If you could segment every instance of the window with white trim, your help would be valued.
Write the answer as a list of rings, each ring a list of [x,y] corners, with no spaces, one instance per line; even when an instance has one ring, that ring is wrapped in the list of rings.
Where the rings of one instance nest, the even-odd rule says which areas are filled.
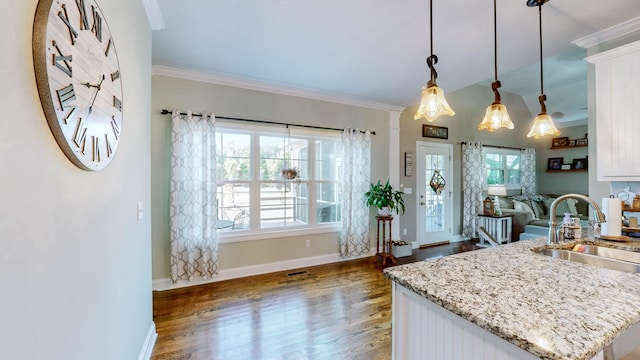
[[[255,127],[226,127],[217,123],[216,128],[216,168],[219,229],[220,234],[231,233],[254,233],[266,230],[306,229],[339,225],[341,221],[340,206],[339,178],[341,162],[341,140],[340,133],[328,133],[324,131],[305,131],[292,134]],[[283,168],[294,168],[297,172],[297,178],[290,180],[282,179],[281,172]]]
[[[506,185],[507,189],[521,189],[521,157],[520,150],[485,147],[483,149],[485,168],[485,188],[489,185]]]

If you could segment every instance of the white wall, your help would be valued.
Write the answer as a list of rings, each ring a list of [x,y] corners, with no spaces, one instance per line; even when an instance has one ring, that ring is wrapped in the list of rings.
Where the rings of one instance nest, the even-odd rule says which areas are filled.
[[[2,245],[0,256],[0,359],[128,360],[138,358],[152,323],[150,226],[149,156],[149,126],[151,33],[141,2],[125,0],[98,0],[113,33],[120,61],[124,96],[124,127],[119,149],[113,162],[102,172],[86,172],[74,166],[60,150],[49,129],[40,104],[34,76],[31,45],[32,27],[37,0],[4,1],[0,19],[3,53],[0,59],[0,77],[4,86],[0,104],[3,111],[0,135],[0,241]],[[143,221],[136,221],[136,204],[143,201],[147,212]]]

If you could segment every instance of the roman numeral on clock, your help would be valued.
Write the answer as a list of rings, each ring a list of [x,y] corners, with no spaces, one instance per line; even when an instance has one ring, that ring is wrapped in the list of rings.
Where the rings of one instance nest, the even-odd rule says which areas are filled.
[[[75,45],[75,40],[78,36],[78,34],[69,21],[69,20],[65,4],[62,5],[62,10],[57,13],[59,17],[64,23],[67,27],[69,31],[70,36],[72,45]]]
[[[112,39],[111,37],[108,41],[107,46],[105,50],[105,56],[109,56],[109,54],[112,44]]]
[[[95,136],[91,136],[92,142],[92,161],[96,162],[100,162],[99,142],[99,138]]]
[[[107,157],[109,157],[109,158],[113,155],[113,151],[110,143],[109,140],[108,134],[105,134],[105,138]]]
[[[74,132],[73,137],[73,141],[76,146],[81,149],[81,153],[83,154],[85,153],[86,137],[87,129],[84,125],[84,121],[82,118],[78,118]]]
[[[51,44],[57,49],[58,55],[53,54],[53,60],[54,64],[57,68],[61,70],[70,77],[72,77],[72,68],[69,63],[72,61],[72,55],[66,55],[68,56],[63,55],[55,40]]]
[[[80,17],[80,30],[85,30],[89,29],[88,20],[86,13],[86,9],[84,4],[84,0],[76,0],[76,4],[78,8]]]
[[[113,106],[120,111],[122,111],[122,101],[115,96],[113,98]]]
[[[56,90],[60,104],[62,109],[70,108],[74,109],[78,106],[72,104],[73,101],[76,100],[75,91],[72,83],[71,84],[59,90]]]
[[[93,20],[93,24],[91,30],[95,35],[99,41],[102,41],[102,19],[96,8],[92,5]]]
[[[112,116],[111,124],[115,139],[118,140],[120,133],[120,127],[116,121],[115,118],[115,116]]]
[[[117,71],[111,74],[111,80],[114,81],[115,81],[115,80],[120,78],[120,73],[121,72]]]

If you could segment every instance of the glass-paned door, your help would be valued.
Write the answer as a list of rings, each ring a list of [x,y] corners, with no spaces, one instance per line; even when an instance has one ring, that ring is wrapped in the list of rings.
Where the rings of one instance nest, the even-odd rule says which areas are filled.
[[[451,241],[452,215],[452,183],[453,179],[451,161],[452,145],[446,144],[419,142],[417,146],[418,206],[418,236],[419,246],[439,243]],[[432,186],[433,182],[445,185],[438,192],[438,186]]]

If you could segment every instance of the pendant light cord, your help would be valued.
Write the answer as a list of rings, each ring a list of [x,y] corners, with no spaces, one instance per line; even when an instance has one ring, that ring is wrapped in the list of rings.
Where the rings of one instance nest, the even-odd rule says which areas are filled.
[[[433,24],[432,26],[433,20],[433,15],[432,17],[433,11],[433,0],[430,0],[430,5],[429,14],[430,18],[429,22],[430,28],[430,55],[433,56],[434,56],[433,51]]]
[[[497,57],[497,9],[496,0],[494,0],[494,69],[495,79],[497,82],[498,78]]]
[[[430,0],[429,16],[430,38],[430,50],[431,54],[426,60],[428,67],[430,70],[430,79],[427,85],[430,87],[436,85],[437,73],[434,66],[438,61],[438,57],[433,53],[433,24],[432,26],[433,20],[433,0]]]
[[[538,4],[539,12],[539,35],[540,43],[539,41],[540,47],[540,65],[541,95],[544,95],[544,90],[543,69],[543,55],[542,34],[542,6],[544,3],[543,1],[539,1],[539,6]]]

